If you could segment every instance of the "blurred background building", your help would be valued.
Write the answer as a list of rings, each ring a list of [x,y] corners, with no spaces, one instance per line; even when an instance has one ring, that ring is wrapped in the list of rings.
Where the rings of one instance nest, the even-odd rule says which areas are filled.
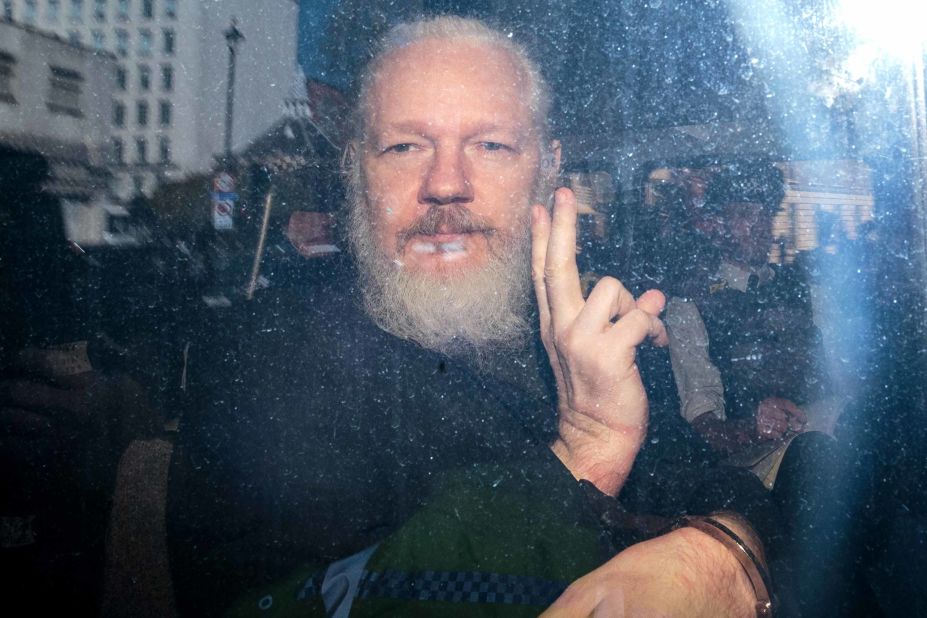
[[[96,51],[116,61],[102,68],[114,82],[110,109],[97,108],[95,123],[108,124],[113,161],[112,199],[124,203],[137,194],[151,195],[159,184],[211,169],[223,149],[229,52],[224,34],[234,16],[244,39],[238,44],[232,146],[237,149],[264,132],[280,118],[289,89],[296,60],[297,3],[292,0],[224,0],[220,3],[201,0],[3,0],[0,4],[0,19],[57,35],[62,39]],[[21,81],[39,73],[22,73]]]
[[[0,147],[9,154],[4,164],[15,168],[16,152],[26,157],[39,153],[47,159],[50,170],[43,190],[59,199],[67,237],[80,244],[96,244],[122,241],[117,235],[111,235],[110,217],[124,217],[127,211],[108,200],[111,162],[109,151],[116,57],[109,53],[98,53],[87,47],[11,22],[0,22]]]

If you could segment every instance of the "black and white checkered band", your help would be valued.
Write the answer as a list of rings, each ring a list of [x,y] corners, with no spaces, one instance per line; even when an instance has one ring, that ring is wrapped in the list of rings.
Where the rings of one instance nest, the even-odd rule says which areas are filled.
[[[470,603],[526,605],[548,606],[565,591],[568,582],[552,581],[535,577],[470,571],[432,571],[408,572],[391,570],[383,571],[368,571],[364,570],[358,588],[357,599],[382,599]],[[306,581],[298,596],[299,601],[320,594],[323,575],[319,574]]]

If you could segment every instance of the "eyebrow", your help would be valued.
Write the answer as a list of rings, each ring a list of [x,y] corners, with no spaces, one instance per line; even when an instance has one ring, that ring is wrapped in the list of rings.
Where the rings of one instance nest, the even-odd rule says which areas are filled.
[[[530,136],[532,128],[530,124],[524,128],[506,127],[501,125],[490,123],[477,125],[467,132],[472,136],[496,132],[512,133],[514,138],[520,140]],[[378,137],[389,131],[394,131],[402,133],[409,133],[425,137],[428,133],[428,124],[417,121],[400,122],[383,127],[380,131],[375,132],[375,136]]]

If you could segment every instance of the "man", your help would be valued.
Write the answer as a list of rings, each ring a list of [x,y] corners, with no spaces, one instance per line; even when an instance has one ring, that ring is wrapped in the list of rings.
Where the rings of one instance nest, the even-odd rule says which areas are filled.
[[[775,440],[803,428],[808,419],[799,405],[814,401],[824,394],[824,377],[819,335],[813,324],[810,291],[794,267],[769,265],[769,251],[772,244],[772,222],[783,196],[782,172],[770,165],[746,165],[727,168],[711,179],[706,196],[706,207],[712,211],[717,220],[709,239],[718,258],[710,277],[689,281],[687,297],[673,297],[665,315],[669,332],[670,354],[684,417],[714,448],[727,455],[754,444]]]
[[[628,506],[646,493],[654,514],[673,515],[694,508],[706,512],[736,503],[736,497],[682,478],[658,488],[663,463],[640,470],[637,492],[627,483],[647,431],[647,401],[634,359],[636,346],[648,338],[663,342],[662,295],[652,291],[636,301],[615,279],[604,278],[584,300],[575,261],[576,204],[570,191],[558,190],[552,218],[543,205],[559,165],[559,145],[547,136],[548,93],[536,66],[510,38],[473,20],[439,18],[396,27],[388,34],[363,79],[349,164],[351,245],[358,268],[358,285],[349,289],[320,289],[288,305],[276,298],[270,301],[273,319],[247,327],[253,334],[237,352],[235,380],[200,418],[188,418],[180,434],[169,505],[173,567],[182,611],[218,610],[245,588],[278,579],[302,564],[324,564],[423,530],[442,561],[471,555],[457,570],[480,571],[489,559],[484,543],[442,523],[440,535],[418,518],[423,507],[441,510],[463,526],[479,513],[481,525],[494,527],[506,509],[515,525],[491,534],[505,548],[493,550],[502,561],[513,552],[544,558],[533,529],[554,521],[560,531],[586,530],[595,547],[608,533],[609,513],[624,512],[613,497],[620,493]],[[551,610],[572,615],[601,609],[715,615],[752,613],[761,593],[725,543],[689,526],[627,548],[613,546],[602,556],[576,549],[570,579],[606,563],[570,588]],[[530,354],[533,330],[528,269],[533,273],[541,334],[557,394],[545,392]],[[729,514],[717,518],[762,552],[747,523]],[[279,608],[277,596],[261,595],[255,609]],[[418,587],[408,602],[433,602]],[[567,535],[551,549],[572,550]],[[517,547],[507,544],[509,532],[520,540]],[[463,490],[448,489],[448,474]]]
[[[845,614],[854,608],[859,590],[853,570],[857,511],[848,459],[835,440],[819,431],[831,404],[822,400],[827,388],[820,335],[813,320],[810,290],[797,267],[769,264],[773,219],[784,196],[782,173],[770,164],[744,164],[727,167],[709,181],[705,207],[717,218],[708,225],[710,242],[717,255],[708,279],[695,277],[688,282],[688,297],[672,297],[666,315],[671,362],[681,404],[681,414],[712,447],[738,465],[752,466],[765,481],[783,517],[784,538],[781,544],[793,567],[795,599],[804,615]],[[823,561],[832,566],[825,573],[814,568]]]

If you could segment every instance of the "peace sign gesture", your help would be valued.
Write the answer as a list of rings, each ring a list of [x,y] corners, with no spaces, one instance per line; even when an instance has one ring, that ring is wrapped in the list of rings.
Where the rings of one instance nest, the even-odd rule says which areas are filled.
[[[661,292],[651,290],[636,300],[617,279],[606,277],[599,281],[587,298],[583,299],[575,256],[577,211],[575,198],[570,190],[561,188],[556,193],[552,220],[543,207],[535,205],[532,212],[532,274],[539,310],[542,339],[556,378],[558,395],[559,435],[552,446],[555,453],[576,478],[589,480],[605,493],[616,496],[626,479],[646,432],[648,413],[647,399],[635,360],[636,347],[648,337],[660,346],[668,342],[665,329],[658,316],[666,300]]]

